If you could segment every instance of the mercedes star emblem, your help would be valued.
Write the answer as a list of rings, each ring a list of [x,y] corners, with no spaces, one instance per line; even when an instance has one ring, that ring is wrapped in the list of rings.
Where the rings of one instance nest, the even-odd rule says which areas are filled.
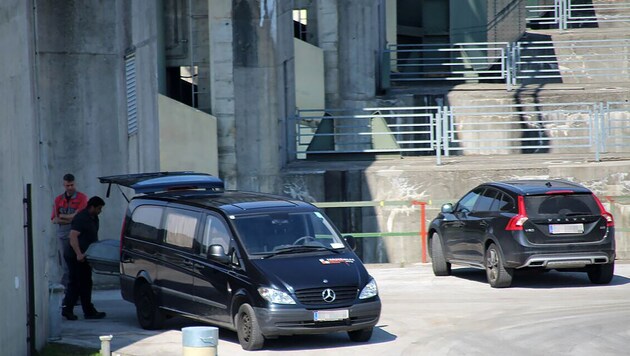
[[[332,289],[328,288],[322,291],[322,297],[325,302],[329,303],[333,302],[336,298],[336,294],[335,293]]]

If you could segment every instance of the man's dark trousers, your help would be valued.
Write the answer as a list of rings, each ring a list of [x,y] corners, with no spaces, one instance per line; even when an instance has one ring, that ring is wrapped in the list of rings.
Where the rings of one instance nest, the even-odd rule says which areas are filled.
[[[95,309],[91,301],[92,281],[92,270],[90,266],[86,261],[80,262],[76,260],[76,255],[66,253],[64,256],[69,269],[69,278],[68,289],[63,302],[64,310],[72,311],[78,300],[80,298],[83,311],[86,315],[95,313]]]

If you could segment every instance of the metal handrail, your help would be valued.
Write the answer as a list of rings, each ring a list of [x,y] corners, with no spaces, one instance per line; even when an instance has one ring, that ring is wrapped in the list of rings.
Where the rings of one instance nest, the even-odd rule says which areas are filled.
[[[630,79],[630,39],[625,38],[617,39],[589,39],[566,41],[559,40],[549,41],[520,41],[512,43],[496,42],[414,45],[390,45],[383,55],[388,66],[389,77],[387,83],[399,84],[418,83],[428,81],[446,81],[505,82],[508,90],[517,84],[533,81],[538,82],[551,80],[572,81],[584,78],[592,82],[602,81],[607,82]],[[451,54],[444,57],[443,53]]]
[[[618,0],[612,3],[604,3],[574,4],[572,0],[555,0],[553,4],[533,5],[527,5],[526,9],[528,13],[526,20],[529,27],[533,27],[537,25],[551,25],[557,29],[564,30],[568,29],[570,25],[582,26],[586,24],[601,23],[630,22],[630,2]]]
[[[362,113],[345,113],[345,115],[321,114],[317,117],[301,114],[310,112],[329,113],[324,109],[299,111],[288,121],[297,127],[295,140],[299,159],[319,154],[367,154],[435,155],[437,164],[441,164],[441,158],[456,154],[512,154],[516,152],[531,153],[546,153],[557,152],[594,154],[596,162],[600,160],[600,154],[610,152],[630,152],[630,103],[626,102],[567,102],[563,103],[542,103],[491,105],[365,108]],[[342,125],[349,120],[354,120],[353,125]],[[312,127],[315,121],[320,124]]]

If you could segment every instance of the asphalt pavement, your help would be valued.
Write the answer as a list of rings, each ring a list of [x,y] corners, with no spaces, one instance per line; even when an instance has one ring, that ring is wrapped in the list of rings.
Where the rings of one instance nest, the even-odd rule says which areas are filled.
[[[352,343],[345,333],[287,337],[267,341],[263,350],[256,352],[260,355],[338,355],[342,353],[353,355],[483,355],[491,354],[522,355],[626,355],[630,332],[630,264],[617,263],[614,280],[608,285],[592,285],[584,273],[521,273],[516,276],[512,287],[507,289],[493,289],[486,283],[484,271],[466,268],[454,268],[452,277],[434,277],[430,264],[416,264],[404,267],[385,265],[367,265],[368,270],[376,278],[383,305],[381,318],[370,341],[366,343]],[[97,309],[108,312],[104,320],[85,320],[80,313],[77,321],[62,320],[60,342],[97,348],[102,344],[98,336],[112,335],[111,347],[112,355],[131,356],[166,355],[181,355],[183,351],[181,328],[189,326],[209,326],[183,318],[169,319],[164,330],[150,331],[141,329],[137,323],[133,304],[121,300],[119,290],[94,291],[93,298]],[[235,332],[219,328],[218,355],[239,355],[250,354],[240,347]]]

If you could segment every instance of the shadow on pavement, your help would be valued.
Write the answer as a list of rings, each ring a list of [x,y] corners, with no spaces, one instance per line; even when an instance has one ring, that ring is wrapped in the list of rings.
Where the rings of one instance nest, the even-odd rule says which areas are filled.
[[[535,270],[518,270],[514,275],[511,288],[549,289],[560,288],[583,287],[591,287],[606,286],[591,283],[586,272],[561,272],[554,270],[545,271]],[[485,284],[488,284],[485,271],[479,269],[469,268],[453,268],[451,276]],[[623,285],[630,283],[630,279],[620,275],[615,275],[608,286]]]

